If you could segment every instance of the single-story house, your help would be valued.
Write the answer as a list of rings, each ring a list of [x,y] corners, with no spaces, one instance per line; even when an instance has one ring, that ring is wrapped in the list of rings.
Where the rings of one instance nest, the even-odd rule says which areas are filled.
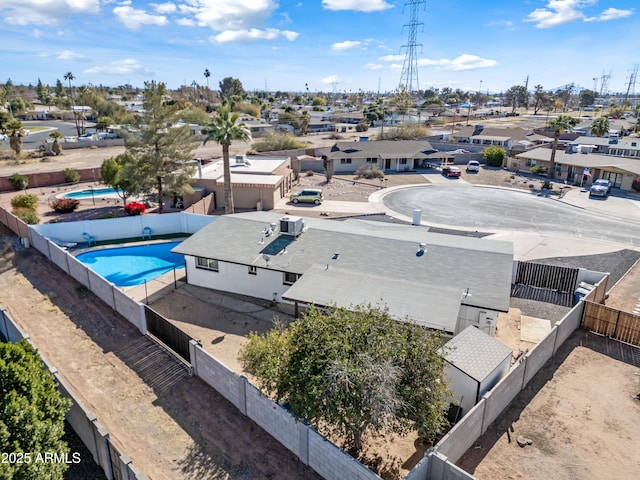
[[[294,175],[289,157],[268,157],[238,155],[230,157],[231,179],[233,189],[234,205],[236,209],[273,209],[278,200],[285,197],[291,190]],[[205,194],[214,193],[214,208],[222,208],[224,201],[223,159],[218,160],[199,167],[198,172],[192,184],[195,187],[205,188]]]
[[[331,162],[334,173],[352,173],[362,166],[379,169],[385,171],[410,171],[421,167],[424,162],[437,163],[445,163],[453,161],[453,154],[435,150],[427,140],[398,141],[384,140],[385,141],[338,142],[331,147],[316,149],[316,155],[327,161]]]
[[[458,412],[460,417],[473,408],[483,395],[494,387],[502,377],[506,375],[510,369],[513,352],[511,348],[473,326],[469,326],[446,343],[441,352],[446,362],[445,367],[445,374],[449,380],[450,389],[453,395],[452,402],[462,408],[462,412]]]
[[[572,149],[568,152],[563,150],[557,150],[555,158],[556,178],[565,180],[570,183],[582,183],[584,170],[588,168],[593,180],[600,178],[610,179],[615,187],[624,190],[631,190],[632,181],[640,176],[640,159],[633,157],[623,157],[593,153],[589,153],[588,149],[581,148],[576,150]],[[549,168],[552,149],[548,148],[538,148],[515,155],[515,165],[511,164],[517,169],[529,171],[532,166],[541,165]],[[514,162],[513,158],[509,161]]]
[[[499,312],[507,312],[509,307],[513,261],[513,245],[508,242],[431,233],[424,227],[359,220],[342,221],[288,216],[270,212],[248,212],[241,214],[222,216],[180,244],[172,251],[185,255],[188,284],[295,305],[296,311],[309,305],[349,307],[358,304],[380,304],[388,307],[390,314],[400,321],[408,320],[452,336],[471,324],[493,335]]]
[[[577,138],[567,146],[576,152],[585,146],[591,146],[591,153],[596,153],[622,157],[629,157],[640,158],[640,137],[627,137],[619,138],[584,136]]]

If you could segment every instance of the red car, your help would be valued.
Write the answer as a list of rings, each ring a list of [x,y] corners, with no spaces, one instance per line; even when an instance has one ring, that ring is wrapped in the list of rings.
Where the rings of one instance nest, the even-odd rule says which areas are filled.
[[[442,174],[448,177],[459,177],[461,176],[461,172],[459,168],[455,166],[446,166],[442,168]]]

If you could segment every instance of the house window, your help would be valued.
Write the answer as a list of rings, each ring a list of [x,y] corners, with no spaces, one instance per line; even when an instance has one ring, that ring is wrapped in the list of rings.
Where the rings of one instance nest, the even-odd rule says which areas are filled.
[[[342,158],[341,160],[341,164],[350,164],[352,163],[352,159],[350,158]]]
[[[367,158],[366,161],[366,163],[377,164],[377,158]]]
[[[207,269],[215,272],[219,271],[218,260],[202,257],[196,257],[196,268]]]
[[[528,167],[532,167],[536,165],[536,160],[531,159],[527,159],[526,162],[526,166]]]
[[[284,272],[283,284],[286,285],[292,285],[296,282],[299,277],[299,275],[294,273],[286,272]]]
[[[248,274],[253,275],[257,275],[257,267],[255,266],[248,266]]]
[[[407,158],[400,158],[400,164],[402,165],[406,165],[407,163]]]

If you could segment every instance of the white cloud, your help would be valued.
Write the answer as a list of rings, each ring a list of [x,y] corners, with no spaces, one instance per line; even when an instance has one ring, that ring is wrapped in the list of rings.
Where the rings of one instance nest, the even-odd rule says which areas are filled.
[[[339,42],[332,45],[332,50],[337,51],[341,51],[350,49],[355,48],[363,44],[359,41],[342,41],[344,42]]]
[[[42,32],[40,30],[36,29],[34,29],[31,34],[34,38],[40,38],[42,36]]]
[[[368,63],[365,65],[365,69],[372,70],[380,70],[386,67],[383,67],[385,66],[379,64]]]
[[[143,25],[152,25],[163,26],[167,24],[168,22],[166,17],[161,15],[151,15],[142,10],[137,9],[127,6],[114,7],[113,12],[119,21],[126,27],[134,30],[139,28]]]
[[[452,60],[446,59],[433,60],[431,59],[418,59],[418,66],[434,66],[440,69],[456,71],[473,70],[473,69],[494,67],[498,65],[497,60],[486,59],[473,55],[467,54],[463,54]]]
[[[334,84],[339,83],[338,80],[339,80],[337,76],[335,75],[331,75],[329,76],[324,78],[320,80],[322,83],[327,84]]]
[[[126,59],[121,61],[114,61],[109,63],[101,64],[85,70],[81,73],[86,74],[92,74],[121,76],[142,75],[150,76],[154,74],[135,59]]]
[[[405,57],[405,55],[399,54],[394,54],[392,55],[388,55],[380,57],[379,56],[379,60],[388,62],[399,61],[403,61]]]
[[[600,14],[596,17],[585,18],[585,22],[598,21],[605,21],[614,20],[627,17],[633,15],[634,9],[624,10],[613,8],[609,8],[605,10]]]
[[[68,18],[70,14],[98,14],[100,10],[100,4],[99,0],[2,0],[0,8],[3,12],[7,12],[4,18],[8,23],[20,25],[40,24],[43,25],[56,25],[63,19]]]
[[[278,8],[278,1],[268,0],[256,0],[240,2],[236,0],[218,0],[214,2],[209,0],[181,0],[178,9],[182,15],[193,18],[199,26],[207,26],[219,32],[249,30],[263,24]]]
[[[365,12],[383,11],[393,7],[393,5],[388,3],[384,0],[322,0],[322,6],[326,9],[336,11],[349,10]]]
[[[280,37],[285,37],[287,40],[292,41],[298,37],[299,33],[290,31],[285,31],[271,28],[262,30],[258,29],[242,30],[232,30],[224,31],[211,37],[210,40],[214,43],[245,42],[251,42],[263,40],[274,40]]]
[[[64,50],[64,51],[59,52],[56,54],[56,58],[60,60],[67,61],[79,61],[86,60],[86,57],[82,54],[68,50]]]
[[[530,13],[524,21],[536,23],[536,28],[549,28],[579,20],[584,20],[585,16],[580,10],[593,4],[597,3],[597,0],[549,0],[545,8],[539,8]]]
[[[191,27],[198,25],[197,24],[194,20],[187,18],[180,18],[176,20],[176,22],[177,24],[182,26]]]
[[[150,3],[149,5],[154,8],[155,11],[160,14],[169,14],[174,13],[177,11],[177,7],[174,3],[168,2],[164,3],[157,4],[155,3]]]

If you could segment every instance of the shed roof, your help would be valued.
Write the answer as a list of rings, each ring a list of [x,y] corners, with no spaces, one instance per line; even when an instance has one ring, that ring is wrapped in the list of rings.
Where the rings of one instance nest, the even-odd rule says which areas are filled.
[[[513,352],[511,348],[473,326],[469,326],[445,344],[444,353],[444,357],[446,361],[478,382],[482,382],[507,358],[511,356]]]

